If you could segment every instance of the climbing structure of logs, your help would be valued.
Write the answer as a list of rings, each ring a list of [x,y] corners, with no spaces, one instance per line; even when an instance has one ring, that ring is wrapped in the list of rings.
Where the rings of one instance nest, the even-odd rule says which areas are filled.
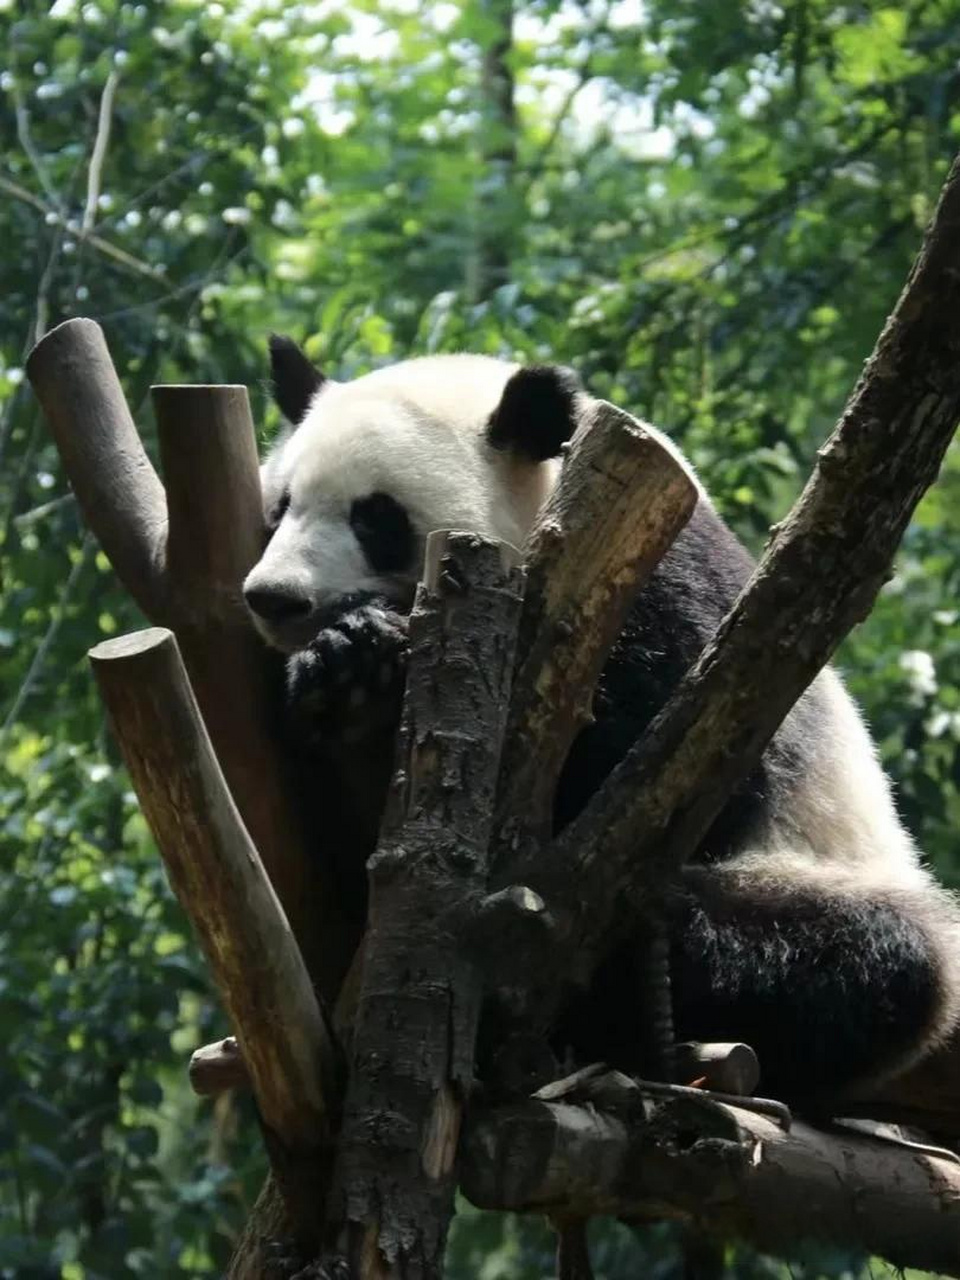
[[[790,517],[779,526],[741,599],[673,699],[575,822],[555,841],[549,832],[550,797],[567,749],[588,713],[595,681],[633,598],[690,515],[698,495],[687,474],[641,423],[608,404],[593,404],[572,441],[558,489],[521,554],[454,531],[433,535],[413,615],[407,692],[393,789],[370,875],[369,929],[356,957],[320,850],[308,849],[290,766],[274,728],[279,662],[256,639],[241,607],[240,584],[264,540],[253,429],[243,387],[157,387],[154,392],[164,483],[159,482],[134,427],[98,325],[69,320],[40,341],[27,366],[88,523],[154,628],[99,645],[90,654],[116,736],[179,899],[193,922],[236,1038],[195,1054],[190,1076],[202,1093],[244,1083],[256,1098],[272,1172],[235,1255],[233,1278],[267,1275],[266,1244],[285,1238],[301,1262],[321,1258],[362,1278],[438,1277],[458,1179],[476,1202],[579,1222],[592,1214],[672,1212],[770,1245],[809,1235],[878,1251],[899,1262],[960,1276],[960,1162],[927,1146],[880,1146],[874,1137],[791,1128],[782,1108],[746,1110],[728,1095],[750,1090],[744,1047],[687,1049],[713,1092],[645,1087],[612,1075],[584,1077],[488,1111],[473,1092],[475,1036],[483,993],[494,986],[517,1022],[545,1031],[565,982],[584,980],[624,896],[655,917],[658,898],[804,689],[850,627],[867,613],[917,501],[935,476],[960,414],[960,176],[954,166],[917,263],[843,417]],[[960,1049],[949,1050],[859,1110],[923,1122],[939,1134],[960,1134]],[[561,1252],[561,1275],[588,1274],[581,1232],[571,1231]],[[339,995],[338,1025],[353,1028],[348,1043],[331,1029]]]

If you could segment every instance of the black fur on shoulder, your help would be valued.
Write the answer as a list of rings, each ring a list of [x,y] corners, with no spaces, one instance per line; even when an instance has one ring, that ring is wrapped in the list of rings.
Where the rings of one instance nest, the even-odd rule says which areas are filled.
[[[487,428],[487,439],[492,448],[515,453],[532,461],[539,462],[558,455],[577,425],[577,403],[584,390],[576,374],[568,368],[550,365],[536,365],[520,369],[507,381],[500,403],[491,416]]]
[[[326,380],[325,375],[315,367],[295,341],[287,336],[272,334],[269,339],[272,387],[275,402],[289,422],[297,426],[304,418],[314,395]]]

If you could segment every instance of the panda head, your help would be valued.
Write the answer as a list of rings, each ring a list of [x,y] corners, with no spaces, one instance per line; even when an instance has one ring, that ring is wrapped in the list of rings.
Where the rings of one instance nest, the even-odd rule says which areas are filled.
[[[465,530],[521,546],[558,473],[557,457],[574,430],[584,392],[571,371],[553,366],[521,367],[484,356],[436,356],[407,361],[340,385],[325,378],[290,339],[270,340],[274,398],[294,429],[277,444],[263,466],[263,490],[270,540],[244,584],[244,595],[259,630],[270,644],[290,653],[304,646],[330,621],[359,604],[379,600],[408,610],[420,574],[426,535],[437,528]]]

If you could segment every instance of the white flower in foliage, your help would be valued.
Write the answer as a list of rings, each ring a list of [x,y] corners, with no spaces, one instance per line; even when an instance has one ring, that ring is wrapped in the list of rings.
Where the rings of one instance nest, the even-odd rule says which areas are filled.
[[[899,665],[906,674],[912,692],[918,700],[935,695],[938,687],[935,666],[932,656],[928,652],[921,650],[906,650],[899,656]]]

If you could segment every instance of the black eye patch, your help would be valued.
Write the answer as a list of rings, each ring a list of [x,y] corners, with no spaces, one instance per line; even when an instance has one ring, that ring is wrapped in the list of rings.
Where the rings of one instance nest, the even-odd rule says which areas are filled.
[[[349,518],[351,527],[371,566],[377,572],[395,572],[409,568],[413,558],[415,542],[413,527],[405,508],[391,496],[382,492],[375,492],[364,498],[353,500]]]
[[[284,490],[280,497],[273,506],[267,516],[267,522],[270,529],[274,531],[286,513],[290,504],[290,495],[289,490]]]
[[[267,539],[271,539],[290,504],[290,492],[285,489],[278,499],[266,514]]]

